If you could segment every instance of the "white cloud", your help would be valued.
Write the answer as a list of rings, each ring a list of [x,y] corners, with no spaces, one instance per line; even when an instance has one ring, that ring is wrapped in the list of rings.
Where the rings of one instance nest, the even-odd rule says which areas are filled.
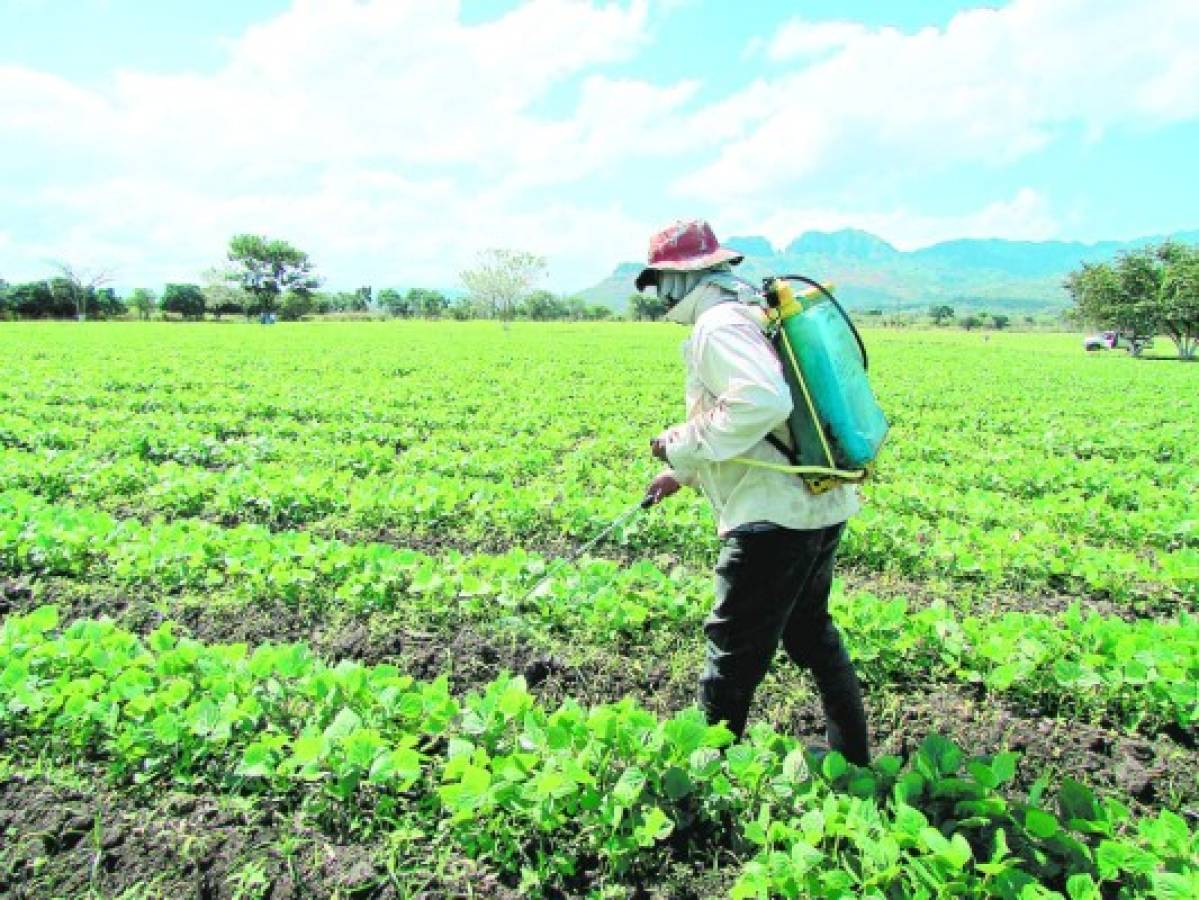
[[[115,102],[120,123],[140,146],[155,154],[168,145],[181,163],[199,167],[266,162],[271,167],[385,160],[396,166],[467,164],[498,172],[519,161],[524,143],[541,138],[540,124],[527,110],[560,80],[594,66],[629,57],[644,39],[645,0],[636,0],[626,8],[560,0],[533,0],[499,20],[473,27],[459,24],[457,3],[434,0],[354,2],[350,0],[299,0],[289,12],[251,29],[231,47],[230,63],[214,78],[124,72],[117,78]]]
[[[47,175],[43,182],[0,184],[8,237],[0,241],[0,271],[32,278],[44,258],[63,257],[84,265],[115,265],[133,283],[193,277],[220,258],[229,235],[248,230],[284,237],[309,250],[334,284],[453,284],[457,271],[487,245],[523,246],[550,255],[556,288],[577,287],[604,275],[614,260],[640,257],[651,228],[674,217],[674,202],[711,215],[722,234],[762,232],[783,243],[807,228],[866,227],[906,247],[967,235],[1033,238],[1055,236],[1059,227],[1047,197],[1030,189],[951,215],[936,216],[904,203],[795,202],[810,184],[874,176],[882,184],[943,165],[998,166],[1049,145],[1066,128],[1096,139],[1128,122],[1137,127],[1199,117],[1199,3],[1170,0],[1131,4],[1107,0],[1018,0],[1006,8],[961,13],[945,27],[908,34],[851,23],[794,20],[752,45],[763,74],[733,95],[719,95],[720,79],[697,60],[694,78],[659,84],[604,72],[651,48],[648,1],[531,0],[496,21],[465,26],[453,0],[297,0],[291,9],[229,42],[226,65],[211,75],[119,71],[103,86],[87,90],[47,72],[0,65],[0,139]],[[627,212],[618,167],[676,157],[688,163],[648,223]],[[605,200],[577,202],[570,189],[589,177]],[[30,237],[24,222],[37,220],[48,237]]]
[[[654,141],[630,142],[629,136],[648,132],[695,93],[694,83],[659,86],[589,74],[589,69],[630,58],[647,41],[647,0],[598,4],[581,0],[530,0],[496,21],[463,26],[457,3],[444,0],[298,0],[289,11],[250,29],[229,45],[228,63],[213,76],[119,71],[106,89],[85,90],[51,74],[14,67],[0,68],[0,132],[20,133],[24,147],[78,148],[68,176],[25,204],[74,222],[51,239],[6,247],[5,259],[104,256],[136,277],[186,277],[190,267],[210,264],[232,232],[248,230],[282,235],[319,253],[319,262],[334,281],[387,277],[452,282],[458,266],[482,247],[506,242],[575,260],[597,243],[595,235],[633,231],[626,217],[610,208],[568,211],[562,202],[529,210],[525,194],[532,187],[570,183],[631,154],[664,152]],[[556,117],[537,113],[537,106],[557,84],[584,75],[574,108]],[[81,146],[80,133],[109,136]],[[597,273],[610,263],[610,257],[590,262]]]
[[[50,136],[61,137],[68,135],[68,128],[85,129],[106,123],[111,117],[111,110],[101,97],[76,87],[56,76],[16,66],[0,66],[0,127],[14,139],[19,135],[34,139]]]
[[[862,167],[928,169],[963,161],[1000,166],[1044,147],[1066,128],[1081,128],[1095,134],[1130,123],[1157,124],[1199,116],[1199,66],[1194,49],[1199,38],[1199,5],[1190,0],[1162,0],[1133,4],[1112,0],[1020,0],[1000,9],[977,9],[957,14],[944,29],[926,28],[909,35],[892,28],[869,29],[850,23],[791,22],[781,28],[770,45],[770,55],[777,60],[801,59],[820,53],[820,59],[760,83],[724,104],[735,107],[742,98],[750,108],[751,125],[743,136],[728,141],[713,162],[678,179],[676,189],[683,196],[730,200],[760,195],[775,186],[800,184],[817,173],[826,176],[845,158]]]
[[[649,226],[623,213],[617,203],[593,209],[561,202],[526,210],[515,209],[502,191],[471,194],[448,178],[410,179],[385,170],[347,169],[327,172],[304,192],[215,195],[166,180],[126,176],[75,189],[55,188],[46,192],[45,201],[74,214],[78,223],[52,240],[34,243],[0,243],[0,250],[39,262],[63,257],[81,265],[114,268],[118,282],[125,285],[191,280],[220,259],[230,234],[246,231],[282,236],[314,254],[322,270],[344,287],[353,283],[453,286],[458,272],[484,247],[499,245],[531,248],[550,257],[552,282],[561,288],[575,288],[605,275],[613,262],[643,245]],[[125,241],[110,235],[135,235]]]
[[[787,61],[819,55],[830,50],[843,48],[852,41],[862,38],[869,33],[868,29],[859,23],[840,21],[811,22],[800,19],[794,19],[784,24],[766,47],[767,57],[776,62]]]

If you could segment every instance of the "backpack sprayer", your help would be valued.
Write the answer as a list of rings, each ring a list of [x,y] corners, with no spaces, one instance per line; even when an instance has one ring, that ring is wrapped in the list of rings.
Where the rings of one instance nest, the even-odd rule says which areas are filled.
[[[761,290],[737,277],[765,300],[767,320],[766,334],[779,357],[794,405],[787,422],[791,446],[768,434],[765,439],[787,459],[787,465],[740,457],[733,461],[749,466],[800,475],[813,493],[820,494],[844,482],[859,482],[867,476],[890,428],[867,380],[868,358],[863,341],[845,310],[826,287],[800,274],[764,278]],[[589,551],[611,532],[656,501],[648,495],[611,522],[602,531],[568,557],[554,564],[522,599],[522,604],[532,598],[553,576]],[[809,287],[797,295],[789,282],[802,282]]]
[[[802,275],[785,275],[763,279],[762,289],[753,291],[766,299],[767,335],[780,359],[794,405],[787,423],[791,447],[769,434],[765,439],[788,460],[786,465],[745,458],[735,460],[745,465],[800,475],[813,493],[823,493],[840,483],[861,481],[868,475],[890,428],[868,382],[868,357],[860,336],[843,307],[826,287]],[[809,287],[797,295],[789,282],[804,282]]]

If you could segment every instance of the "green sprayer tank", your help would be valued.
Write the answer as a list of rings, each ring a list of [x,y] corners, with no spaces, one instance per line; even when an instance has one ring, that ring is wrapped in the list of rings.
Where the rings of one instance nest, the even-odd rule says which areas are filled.
[[[876,400],[867,375],[868,361],[863,343],[847,315],[826,288],[801,276],[785,276],[768,280],[765,286],[769,316],[774,324],[773,343],[778,351],[794,402],[789,424],[796,453],[791,465],[795,471],[806,476],[815,490],[840,481],[861,479],[875,459],[888,433],[888,421]],[[797,296],[788,282],[802,281],[812,286]]]

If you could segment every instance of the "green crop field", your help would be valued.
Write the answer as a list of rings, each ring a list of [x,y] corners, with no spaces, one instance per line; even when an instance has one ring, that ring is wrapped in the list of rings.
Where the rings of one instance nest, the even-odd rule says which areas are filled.
[[[822,741],[820,708],[804,675],[781,662],[759,691],[747,740],[738,743],[691,707],[717,542],[706,502],[690,492],[635,517],[577,563],[558,563],[632,505],[656,471],[647,440],[682,416],[681,328],[665,324],[400,323],[288,325],[10,324],[0,330],[0,896],[217,896],[488,896],[1195,897],[1199,886],[1199,368],[1083,351],[1077,335],[867,330],[874,384],[893,428],[844,543],[833,604],[863,681],[878,758],[869,770],[804,752]]]

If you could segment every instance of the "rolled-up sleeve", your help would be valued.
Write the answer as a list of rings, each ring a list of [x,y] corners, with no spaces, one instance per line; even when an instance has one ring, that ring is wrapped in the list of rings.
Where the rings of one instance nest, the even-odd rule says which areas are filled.
[[[697,349],[697,373],[706,390],[716,398],[716,403],[705,412],[670,430],[666,437],[665,450],[670,465],[677,473],[689,475],[701,464],[727,461],[746,453],[789,416],[792,410],[791,396],[776,356],[762,332],[750,323],[720,326],[707,334]]]

